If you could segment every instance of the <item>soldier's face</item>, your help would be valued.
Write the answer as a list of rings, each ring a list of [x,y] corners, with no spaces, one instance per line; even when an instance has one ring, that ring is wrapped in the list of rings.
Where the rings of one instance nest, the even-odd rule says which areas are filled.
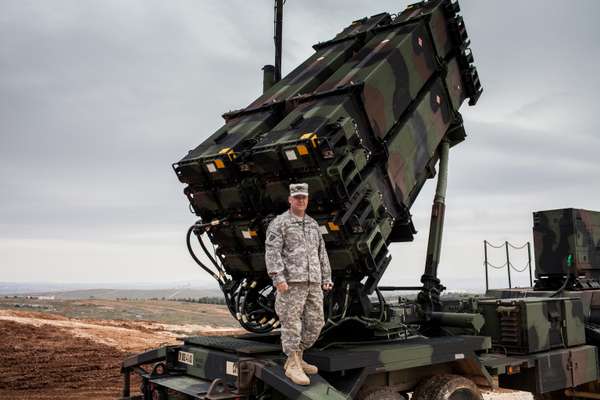
[[[305,212],[308,204],[308,196],[300,195],[296,196],[290,196],[288,199],[293,212],[297,213],[301,213]]]

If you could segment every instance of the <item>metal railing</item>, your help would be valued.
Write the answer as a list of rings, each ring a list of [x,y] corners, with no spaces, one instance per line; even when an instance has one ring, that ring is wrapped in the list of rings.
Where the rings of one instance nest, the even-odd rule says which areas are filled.
[[[506,241],[501,245],[494,245],[484,239],[484,259],[486,291],[489,290],[489,267],[496,269],[500,269],[507,268],[507,275],[509,288],[512,288],[511,269],[517,272],[523,272],[527,269],[529,269],[529,276],[530,286],[533,286],[533,282],[531,260],[531,246],[530,242],[527,242],[521,246],[516,246],[507,241]],[[513,265],[510,260],[510,247],[514,250],[520,250],[526,248],[527,250],[528,260],[526,265],[521,268],[518,268]],[[499,266],[490,263],[488,259],[488,247],[495,249],[500,249],[505,248],[506,262]]]

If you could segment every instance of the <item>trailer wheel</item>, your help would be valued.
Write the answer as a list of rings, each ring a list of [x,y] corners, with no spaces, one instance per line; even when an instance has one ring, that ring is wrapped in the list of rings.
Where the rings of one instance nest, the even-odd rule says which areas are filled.
[[[151,396],[152,400],[165,400],[168,398],[166,393],[161,389],[157,388],[156,387],[153,391],[152,389]]]
[[[535,400],[557,400],[564,399],[564,392],[562,391],[554,391],[556,392],[552,392],[541,394],[536,394],[533,396]]]
[[[379,389],[368,389],[359,393],[358,398],[360,400],[405,400],[405,397],[400,394],[399,392],[395,391],[391,388],[381,388]]]
[[[418,385],[413,394],[412,400],[482,400],[483,398],[477,386],[470,380],[464,377],[457,375],[446,374],[442,375],[437,375],[426,379]]]

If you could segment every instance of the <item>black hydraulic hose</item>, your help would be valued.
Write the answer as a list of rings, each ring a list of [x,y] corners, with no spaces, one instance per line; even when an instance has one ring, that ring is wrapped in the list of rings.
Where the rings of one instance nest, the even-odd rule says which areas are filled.
[[[550,297],[554,297],[563,291],[566,287],[570,279],[570,275],[567,274],[567,276],[561,287],[549,296]]]
[[[383,322],[385,311],[385,299],[380,290],[379,289],[375,289],[377,290],[375,291],[379,301],[380,305],[380,310],[379,321]]]
[[[348,310],[350,294],[350,285],[348,282],[346,285],[346,293],[344,301],[344,304],[342,312],[341,319],[342,320],[344,319]]]
[[[241,326],[250,331],[256,333],[265,333],[269,332],[274,328],[272,324],[263,326],[259,323],[250,321],[249,316],[245,311],[246,300],[249,294],[249,291],[254,289],[251,284],[242,287],[238,296],[237,307],[240,316],[239,320],[238,320]],[[254,310],[251,314],[256,312],[262,310]]]
[[[327,315],[325,315],[325,321],[329,321],[333,314],[333,301],[334,297],[333,295],[333,291],[334,290],[330,291],[326,294],[328,302],[327,303]]]
[[[244,328],[252,332],[259,333],[265,333],[274,329],[274,323],[269,323],[263,324],[251,321],[245,309],[247,297],[254,288],[246,279],[241,283],[232,281],[227,278],[224,272],[210,252],[201,238],[201,235],[197,235],[200,245],[204,252],[218,272],[218,274],[213,271],[204,264],[196,255],[191,244],[191,234],[200,229],[204,232],[206,226],[216,224],[208,224],[204,225],[196,223],[189,228],[186,235],[186,245],[191,256],[197,264],[217,281],[224,294],[226,303],[230,312],[239,322]],[[264,310],[253,310],[249,313],[253,318],[257,313],[262,312],[264,317],[268,317],[268,312],[274,311],[257,301]],[[233,283],[234,287],[228,287]],[[258,320],[256,317],[252,319]]]
[[[192,225],[188,230],[186,236],[186,244],[189,252],[191,256],[197,264],[215,279],[221,286],[223,283],[221,278],[200,261],[193,251],[191,244],[191,235],[195,228],[196,230],[196,225]]]
[[[239,322],[244,328],[252,332],[259,333],[266,333],[270,331],[274,328],[273,324],[268,324],[264,325],[250,321],[245,311],[246,300],[249,293],[253,288],[245,281],[241,284],[236,284],[232,289],[226,289],[226,284],[232,281],[225,281],[226,278],[223,271],[209,252],[199,235],[198,240],[203,250],[220,274],[220,276],[209,268],[196,256],[191,245],[191,236],[195,229],[202,228],[199,224],[194,224],[188,230],[186,236],[186,243],[189,253],[196,263],[216,280],[219,284],[224,293],[227,306],[230,312]],[[262,310],[254,310],[251,314],[261,311]],[[271,310],[261,305],[268,311]]]
[[[198,240],[202,248],[206,255],[212,263],[222,276],[224,276],[224,272],[210,253],[208,249],[204,243],[200,235],[197,235]]]
[[[227,306],[232,316],[237,319],[236,312],[236,305],[235,301],[236,293],[240,287],[240,281],[229,281],[227,285],[222,285],[221,288],[223,292]],[[231,288],[227,286],[232,285]]]
[[[241,309],[240,303],[241,297],[242,296],[244,291],[245,291],[246,280],[244,280],[241,284],[235,300],[236,319],[243,325]]]
[[[320,333],[320,337],[324,337],[324,334],[335,327],[339,326],[340,323],[344,322],[346,318],[346,314],[348,310],[350,297],[350,285],[346,284],[345,290],[344,301],[343,309],[341,310],[341,314],[333,315],[333,293],[329,292],[328,296],[330,296],[330,301],[328,305],[328,314],[325,319],[326,322]]]
[[[245,286],[242,290],[244,291],[242,296],[242,292],[240,292],[240,296],[241,304],[238,300],[238,310],[240,317],[239,321],[245,329],[253,331],[252,330],[250,326],[248,317],[245,312],[245,305],[248,294],[248,290]]]
[[[247,285],[244,289],[244,291],[243,296],[239,297],[241,298],[241,304],[239,304],[239,311],[241,315],[241,318],[244,323],[248,324],[249,321],[248,316],[245,311],[246,305],[246,301],[248,297],[249,293],[249,290],[252,288]],[[246,321],[243,321],[245,317]]]
[[[257,301],[257,304],[261,306],[263,309],[268,311],[272,313],[275,313],[275,310],[270,307],[262,302],[259,295],[256,301]],[[265,297],[264,295],[263,297]]]

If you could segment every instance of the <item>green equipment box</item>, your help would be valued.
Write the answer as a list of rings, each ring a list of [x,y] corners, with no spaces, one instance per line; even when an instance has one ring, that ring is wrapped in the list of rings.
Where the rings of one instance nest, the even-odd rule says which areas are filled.
[[[536,271],[536,277],[556,277],[565,276],[570,273],[598,279],[600,275],[600,212],[578,209],[568,208],[533,212],[533,233],[535,253]]]
[[[500,349],[508,354],[527,354],[550,350],[556,348],[577,346],[585,343],[584,317],[583,306],[580,299],[570,298],[532,298],[515,298],[491,300],[482,300],[479,304],[480,311],[484,317],[485,323],[481,333],[491,337],[493,346]]]

